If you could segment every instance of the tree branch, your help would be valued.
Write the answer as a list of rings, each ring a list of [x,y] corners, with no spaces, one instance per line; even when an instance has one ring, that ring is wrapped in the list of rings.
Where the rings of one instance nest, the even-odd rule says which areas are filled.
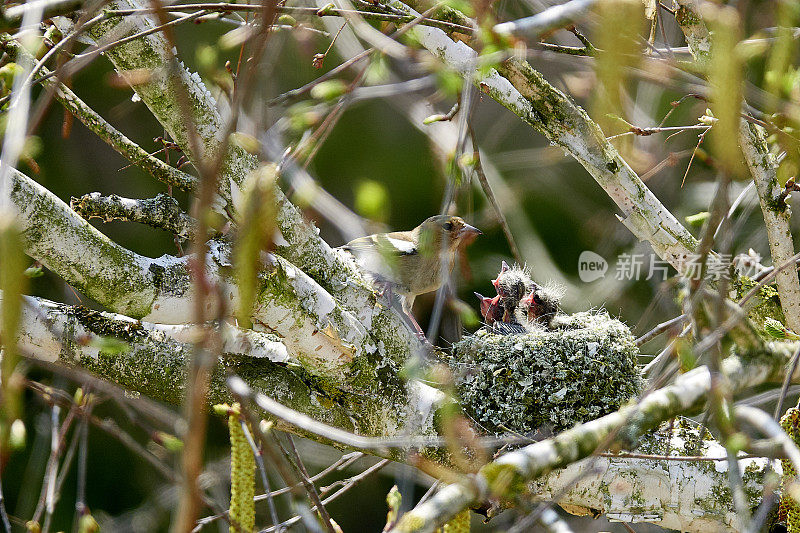
[[[741,531],[743,527],[729,498],[727,458],[723,447],[718,442],[698,440],[705,449],[702,456],[723,459],[710,464],[706,461],[683,461],[618,457],[593,457],[574,463],[563,469],[551,472],[531,484],[531,490],[537,500],[555,502],[572,514],[596,516],[600,512],[610,519],[625,522],[649,522],[664,528],[697,533],[720,529]],[[769,462],[761,458],[739,459],[739,469],[745,472],[745,490],[754,508],[760,503],[763,484],[761,480]],[[678,437],[675,444],[681,448],[686,442]]]
[[[769,151],[763,132],[759,127],[742,119],[739,128],[739,143],[757,189],[767,232],[773,263],[775,265],[784,264],[795,252],[789,223],[790,213],[787,205],[778,199],[783,188],[777,182],[777,165]],[[707,65],[711,59],[711,39],[695,0],[677,0],[679,7],[676,13],[676,19],[685,36],[691,52],[696,61],[701,65]],[[782,307],[788,326],[797,332],[800,327],[800,281],[796,268],[790,268],[782,271],[776,279],[776,283]]]
[[[19,171],[12,169],[9,174],[11,200],[17,211],[16,221],[20,228],[24,252],[40,262],[92,298],[109,308],[132,317],[142,317],[151,313],[159,291],[154,280],[153,265],[158,264],[163,269],[174,260],[150,260],[118,245],[97,230],[49,191]]]
[[[56,362],[71,357],[69,360],[88,358],[96,359],[105,349],[100,339],[113,337],[130,344],[132,349],[141,351],[144,342],[166,349],[172,346],[171,341],[190,345],[202,332],[200,326],[183,324],[179,325],[165,325],[140,321],[118,314],[93,311],[87,308],[56,303],[42,298],[25,296],[20,328],[20,348],[38,360]],[[275,363],[285,363],[293,361],[285,346],[278,337],[271,334],[241,329],[227,323],[219,325],[222,343],[220,348],[223,353],[243,358],[266,359]],[[4,297],[0,292],[0,306]]]
[[[193,238],[194,229],[194,221],[188,214],[181,209],[177,201],[171,196],[164,194],[158,194],[155,198],[147,199],[132,199],[120,197],[116,195],[104,196],[96,192],[77,198],[71,198],[70,207],[87,220],[98,218],[106,222],[117,220],[140,223],[170,232],[185,240]]]
[[[193,347],[192,341],[202,334],[201,326],[152,324],[116,314],[93,311],[80,306],[68,306],[33,297],[26,297],[20,324],[20,349],[27,356],[43,362],[51,362],[80,367],[127,389],[140,392],[158,400],[180,404],[186,389],[187,366]],[[403,408],[385,409],[384,391],[363,391],[352,396],[339,395],[335,400],[329,397],[327,388],[316,389],[290,350],[273,335],[240,329],[228,324],[219,324],[221,344],[218,348],[223,355],[213,369],[207,405],[229,402],[233,399],[225,382],[229,372],[234,371],[258,393],[264,394],[323,423],[351,432],[380,435],[406,427],[406,418],[415,416]],[[278,426],[315,439],[313,434],[279,420]]]
[[[535,15],[517,20],[496,24],[493,29],[497,34],[516,35],[522,35],[532,38],[537,38],[543,33],[566,26],[585,15],[588,10],[592,8],[597,0],[572,0],[561,4],[553,6]]]
[[[151,155],[115,128],[91,108],[64,84],[51,77],[43,81],[44,86],[55,91],[54,96],[72,115],[76,117],[89,129],[119,153],[160,181],[184,190],[192,190],[196,184],[196,178],[171,166]],[[32,63],[34,58],[14,39],[7,34],[0,34],[0,46],[14,57],[21,55],[29,58]],[[51,73],[47,68],[41,68],[42,73],[46,76]]]
[[[117,245],[79,216],[51,193],[20,172],[11,170],[11,198],[19,212],[17,221],[21,228],[24,251],[109,309],[134,317],[162,323],[192,323],[195,288],[191,282],[190,265],[193,256],[179,258],[164,256],[158,259],[146,258]],[[279,256],[265,256],[265,270],[260,277],[259,295],[251,315],[252,320],[268,330],[279,334],[293,355],[314,375],[325,376],[339,386],[347,386],[359,373],[358,365],[365,364],[364,372],[379,365],[379,346],[355,316],[345,309],[323,288],[301,270]],[[208,279],[221,289],[216,299],[210,297],[208,305],[235,305],[238,300],[238,289],[231,274],[230,244],[211,240],[206,268]],[[395,375],[387,374],[387,383],[363,383],[373,387],[389,385],[396,393],[402,388]],[[392,394],[387,393],[387,402],[392,403]],[[405,355],[399,350],[391,355]]]

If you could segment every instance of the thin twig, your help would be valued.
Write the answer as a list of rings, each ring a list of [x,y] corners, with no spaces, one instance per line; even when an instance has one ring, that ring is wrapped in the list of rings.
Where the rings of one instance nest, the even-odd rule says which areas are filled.
[[[53,405],[51,409],[51,458],[54,458],[53,467],[47,469],[47,474],[44,479],[43,487],[45,496],[45,516],[42,531],[48,533],[58,496],[56,492],[56,484],[58,469],[58,459],[63,448],[63,444],[66,433],[67,422],[65,419],[64,426],[66,427],[59,431],[59,417],[60,409],[58,405]],[[76,410],[73,409],[69,412],[74,416]]]
[[[76,517],[72,525],[77,526],[81,518],[87,511],[86,500],[87,467],[88,457],[88,418],[91,407],[91,403],[83,406],[81,414],[81,420],[79,428],[80,436],[77,472],[75,508]],[[83,392],[88,395],[88,390]],[[77,527],[73,528],[77,531]]]
[[[638,338],[634,341],[637,347],[646,343],[673,327],[682,324],[685,315],[680,315],[657,325],[652,329]]]
[[[290,6],[276,6],[276,12],[296,15],[306,15],[316,17],[334,16],[338,17],[359,16],[367,20],[375,20],[399,23],[406,23],[412,21],[415,17],[407,15],[370,11],[343,9],[327,6],[322,9],[310,7]],[[263,6],[255,4],[212,3],[195,3],[191,4],[177,4],[168,6],[170,11],[187,11],[202,10],[208,12],[248,12],[261,10]],[[438,28],[447,31],[470,35],[475,31],[471,27],[451,22],[425,17],[420,20],[419,24]],[[112,16],[123,16],[127,15],[153,13],[153,8],[141,8],[137,9],[128,9],[106,10]]]
[[[297,468],[298,473],[302,483],[322,519],[324,528],[330,533],[336,533],[331,522],[331,518],[327,510],[321,501],[318,493],[314,485],[309,479],[307,471],[297,450],[291,435],[285,434],[289,444],[289,448],[294,458],[293,462]]]
[[[468,127],[474,153],[474,169],[483,190],[493,209],[508,242],[510,250],[516,261],[519,265],[524,265],[525,261],[517,245],[509,226],[506,218],[502,210],[483,170],[480,156],[480,152],[476,134],[470,122]]]
[[[337,470],[341,471],[348,467],[355,461],[364,456],[363,452],[352,452],[342,456],[336,461],[318,473],[308,479],[313,483],[318,481],[332,472]],[[259,494],[254,497],[254,502],[258,502],[267,499],[273,498],[296,490],[301,488],[301,483],[297,483],[296,485],[280,488],[265,494]],[[207,524],[225,517],[227,512],[199,519],[195,531]]]
[[[327,505],[341,496],[356,486],[370,475],[378,471],[387,465],[392,461],[384,459],[364,471],[359,475],[349,478],[346,485],[336,492],[322,501],[322,505]],[[279,528],[285,528],[297,522],[302,518],[300,516],[296,516],[279,524]],[[276,530],[275,526],[261,531],[258,533],[271,533]],[[317,510],[312,507],[312,511]]]
[[[45,473],[38,503],[32,519],[35,522],[40,523],[42,514],[45,510],[45,506],[50,490],[50,481],[55,482],[56,476],[58,457],[60,453],[61,442],[58,436],[54,437],[54,432],[58,430],[58,414],[61,408],[57,405],[53,404],[51,407],[51,449]],[[61,427],[61,434],[64,439],[66,437],[66,433],[71,425],[75,415],[74,409],[70,409]]]
[[[354,434],[334,426],[329,425],[314,419],[307,415],[282,404],[260,392],[256,392],[240,377],[234,375],[227,378],[228,387],[241,403],[245,401],[252,401],[262,409],[273,416],[302,431],[317,435],[323,439],[341,444],[354,449],[370,451],[375,454],[385,456],[393,449],[405,448],[444,447],[449,445],[448,440],[442,437],[430,436],[368,437]],[[487,448],[509,444],[520,444],[528,441],[514,437],[484,437],[475,441],[479,444]]]
[[[536,42],[535,46],[551,52],[565,54],[567,55],[593,57],[598,51],[593,51],[585,47],[577,47],[561,45],[544,42]]]
[[[628,135],[645,136],[653,135],[658,133],[674,131],[680,132],[692,130],[701,130],[708,131],[711,126],[703,125],[677,126],[661,127],[644,127],[644,128],[631,125],[629,131],[607,137],[609,140]]]
[[[778,421],[783,412],[783,406],[789,387],[791,380],[791,376],[794,375],[800,361],[800,344],[791,359],[790,370],[786,375],[782,384],[779,397],[773,415],[774,420]]]
[[[111,419],[102,419],[90,414],[89,421],[96,427],[102,430],[112,437],[116,439],[128,449],[152,465],[166,479],[174,482],[176,477],[172,470],[163,463],[153,454],[147,450],[132,437],[128,432],[124,431]],[[72,397],[63,392],[34,381],[25,380],[24,385],[50,402],[56,403],[62,407],[76,408],[81,414],[83,408],[75,403]],[[57,485],[57,492],[59,492],[65,473],[62,467]],[[72,453],[68,450],[64,463],[68,464]],[[70,447],[76,446],[74,442],[80,436],[76,434]]]
[[[638,459],[664,461],[691,462],[706,461],[715,462],[728,460],[727,456],[714,457],[700,456],[679,456],[633,453],[624,452],[618,454],[605,452],[597,455],[602,457],[622,459]],[[739,459],[743,459],[761,457],[757,455],[743,454],[736,457]]]

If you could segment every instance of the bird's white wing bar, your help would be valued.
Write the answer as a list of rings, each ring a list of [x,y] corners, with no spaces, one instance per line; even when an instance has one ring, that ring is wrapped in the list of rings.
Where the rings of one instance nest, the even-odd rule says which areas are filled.
[[[416,252],[416,246],[414,242],[405,240],[398,239],[387,236],[386,238],[389,243],[394,248],[399,252],[406,254],[412,254]]]

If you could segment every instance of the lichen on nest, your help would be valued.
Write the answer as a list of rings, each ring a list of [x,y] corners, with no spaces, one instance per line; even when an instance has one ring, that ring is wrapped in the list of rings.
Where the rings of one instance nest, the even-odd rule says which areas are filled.
[[[559,431],[614,411],[642,390],[643,380],[636,359],[638,352],[629,328],[603,311],[591,311],[557,316],[549,328],[534,329],[526,333],[505,335],[486,327],[454,344],[448,363],[454,371],[457,391],[463,406],[470,415],[487,430],[499,433],[505,428],[524,433],[531,433],[541,429]]]

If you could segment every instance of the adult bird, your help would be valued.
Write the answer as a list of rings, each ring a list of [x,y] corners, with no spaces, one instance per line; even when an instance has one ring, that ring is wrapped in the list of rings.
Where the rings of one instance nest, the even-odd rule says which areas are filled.
[[[420,333],[422,332],[411,314],[414,299],[418,295],[437,290],[453,269],[456,254],[460,249],[469,244],[482,232],[459,217],[448,215],[436,215],[427,219],[414,229],[407,231],[375,234],[355,239],[340,247],[353,255],[356,261],[372,278],[375,283],[387,285],[395,293],[403,297],[402,306]]]

